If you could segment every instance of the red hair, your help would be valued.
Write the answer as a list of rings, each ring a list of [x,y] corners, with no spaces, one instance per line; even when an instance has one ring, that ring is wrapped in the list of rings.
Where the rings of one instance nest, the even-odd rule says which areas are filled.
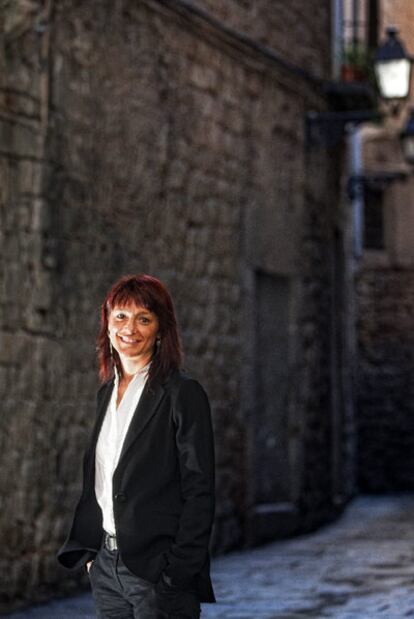
[[[159,332],[161,340],[150,366],[148,378],[149,384],[156,377],[163,381],[175,369],[181,367],[182,357],[182,352],[177,323],[172,299],[165,285],[155,277],[145,274],[127,275],[118,280],[111,288],[105,298],[101,308],[101,322],[99,334],[97,340],[97,348],[100,380],[105,382],[114,376],[114,364],[122,377],[122,367],[120,358],[116,350],[111,351],[108,333],[108,317],[114,306],[123,307],[131,303],[144,307],[156,315],[159,322]]]

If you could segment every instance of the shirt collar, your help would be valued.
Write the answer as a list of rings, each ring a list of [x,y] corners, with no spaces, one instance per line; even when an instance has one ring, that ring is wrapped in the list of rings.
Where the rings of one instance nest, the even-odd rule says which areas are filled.
[[[138,370],[133,376],[132,380],[134,380],[139,376],[146,377],[149,371],[151,364],[151,359],[146,365]],[[114,368],[115,380],[115,385],[119,384],[120,375],[117,367],[115,364]]]

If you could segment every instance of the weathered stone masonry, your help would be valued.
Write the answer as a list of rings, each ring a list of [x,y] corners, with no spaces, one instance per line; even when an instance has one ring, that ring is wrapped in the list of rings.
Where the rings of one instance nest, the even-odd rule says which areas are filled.
[[[68,574],[57,568],[54,553],[63,540],[80,483],[80,457],[93,420],[96,377],[94,346],[100,302],[108,286],[124,272],[151,272],[167,282],[173,294],[182,328],[187,367],[203,381],[211,397],[217,441],[217,516],[212,549],[220,551],[273,536],[279,527],[278,503],[293,505],[295,530],[312,527],[332,516],[339,493],[344,501],[353,488],[349,472],[352,426],[340,410],[333,442],[332,403],[337,386],[332,375],[334,285],[331,262],[343,250],[343,226],[334,179],[340,165],[334,154],[304,152],[304,112],[326,106],[313,75],[329,77],[329,9],[319,2],[230,2],[225,11],[221,2],[193,3],[212,18],[187,10],[190,3],[58,0],[51,2],[5,4],[0,92],[1,182],[1,326],[0,371],[2,391],[0,488],[1,598],[2,608],[27,600],[72,590],[85,580],[81,574]],[[215,19],[254,38],[262,47],[257,48],[219,28]],[[270,48],[307,70],[294,73],[267,53]],[[262,516],[265,506],[275,506],[276,526]],[[335,458],[341,463],[333,469],[333,445],[339,445]],[[273,313],[273,300],[286,315]],[[279,408],[272,413],[273,397]]]
[[[414,360],[413,311],[414,303],[413,270],[387,267],[363,268],[358,279],[360,360],[359,365],[358,398],[359,454],[359,482],[362,490],[374,492],[404,490],[412,490],[414,469],[414,423],[413,410]]]

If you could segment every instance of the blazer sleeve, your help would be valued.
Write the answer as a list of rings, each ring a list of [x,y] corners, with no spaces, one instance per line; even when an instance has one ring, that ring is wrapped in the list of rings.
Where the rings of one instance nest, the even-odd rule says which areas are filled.
[[[72,523],[69,533],[64,543],[57,553],[57,560],[65,567],[71,569],[82,567],[90,560],[95,558],[99,548],[101,536],[101,528],[102,516],[96,500],[93,481],[94,477],[88,467],[89,462],[88,453],[91,447],[91,442],[94,432],[93,428],[89,441],[89,445],[84,454],[83,461],[83,473],[82,492],[74,512]],[[98,411],[110,382],[110,380],[98,389],[96,398]],[[90,539],[92,543],[85,541]],[[94,468],[94,461],[92,465]]]
[[[168,564],[163,573],[173,582],[184,584],[192,580],[201,570],[208,558],[208,548],[214,516],[215,500],[214,492],[215,480],[215,465],[213,433],[209,401],[205,391],[196,380],[188,379],[181,383],[173,405],[173,417],[176,429],[176,442],[181,480],[181,490],[184,503],[175,540],[167,554]]]

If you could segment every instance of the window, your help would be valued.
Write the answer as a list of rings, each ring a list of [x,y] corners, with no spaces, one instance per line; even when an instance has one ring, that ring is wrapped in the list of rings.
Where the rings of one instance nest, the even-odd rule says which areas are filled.
[[[342,4],[343,24],[343,38],[344,48],[351,46],[356,47],[362,47],[372,50],[376,48],[378,44],[378,21],[379,17],[378,0],[341,0]]]
[[[333,72],[334,78],[340,78],[346,80],[366,80],[369,74],[370,58],[373,50],[378,47],[379,0],[333,0],[333,29]]]

